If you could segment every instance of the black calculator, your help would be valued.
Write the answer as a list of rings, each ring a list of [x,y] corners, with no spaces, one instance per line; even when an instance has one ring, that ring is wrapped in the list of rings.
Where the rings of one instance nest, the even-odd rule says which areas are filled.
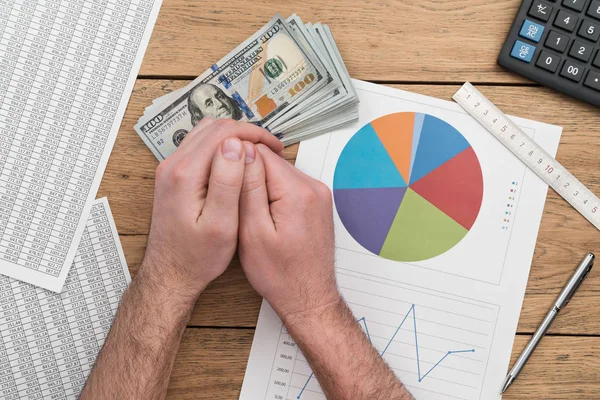
[[[598,42],[600,37],[600,0],[523,0],[498,58],[500,65],[539,83],[600,107],[600,46]]]

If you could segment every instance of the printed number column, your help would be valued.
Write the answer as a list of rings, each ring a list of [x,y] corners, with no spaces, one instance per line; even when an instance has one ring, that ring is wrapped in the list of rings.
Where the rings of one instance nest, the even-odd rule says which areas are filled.
[[[76,165],[72,182],[75,192],[75,201],[79,203],[81,209],[85,202],[90,188],[93,182],[96,169],[100,162],[110,131],[116,110],[113,104],[114,100],[107,98],[106,83],[110,78],[109,71],[114,53],[125,16],[126,10],[118,8],[114,1],[109,0],[105,4],[104,12],[100,21],[96,39],[93,45],[82,86],[77,96],[78,103],[81,111],[90,116],[89,124],[86,129],[81,150],[81,156]]]
[[[23,44],[33,16],[36,2],[31,0],[25,0],[17,4],[13,4],[8,22],[5,28],[2,43],[5,51],[1,58],[3,73],[12,80],[12,84],[8,86],[6,92],[0,100],[0,131],[7,154],[4,160],[0,176],[0,199],[4,205],[0,210],[0,257],[13,263],[18,263],[20,249],[24,243],[25,234],[14,230],[16,226],[10,219],[31,151],[29,147],[27,134],[17,131],[33,79],[23,75],[20,69],[25,62],[27,54],[23,50]]]
[[[13,400],[20,399],[12,369],[11,355],[12,353],[11,348],[13,335],[17,335],[24,334],[19,319],[17,306],[12,292],[11,279],[5,276],[0,275],[0,398],[7,400]]]
[[[3,0],[2,15],[3,22],[2,35],[2,40],[0,44],[0,49],[3,55],[1,61],[3,65],[0,69],[6,85],[0,92],[0,104],[4,102],[5,95],[10,83],[13,73],[15,67],[18,63],[25,32],[31,23],[31,15],[36,2],[33,0],[17,3],[13,1],[8,1],[9,4],[5,4],[6,0]]]
[[[4,55],[0,60],[0,98],[2,100],[9,86],[12,73],[10,66],[13,62],[7,56],[8,41],[4,36],[5,29],[8,24],[13,4],[13,0],[0,0],[0,37],[4,39],[0,41],[0,54]],[[0,99],[0,136],[4,139],[0,141],[0,187],[5,185],[1,177],[5,162],[8,157],[13,135],[13,133],[4,126],[4,122],[6,111],[2,109],[2,102]],[[5,199],[6,194],[2,194],[4,190],[0,189],[0,240],[12,206],[12,202],[9,198]]]
[[[40,219],[40,226],[50,229],[50,234],[41,238],[42,242],[47,239],[46,245],[40,266],[40,271],[53,276],[58,276],[63,267],[65,257],[72,243],[72,228],[62,206],[65,202],[70,178],[77,158],[79,148],[70,135],[67,124],[76,92],[81,80],[84,67],[82,63],[67,57],[70,49],[78,45],[72,41],[78,35],[77,28],[80,18],[84,17],[83,10],[84,0],[62,0],[57,19],[57,23],[52,32],[52,40],[57,52],[56,56],[53,61],[61,61],[59,75],[48,112],[49,122],[52,122],[49,134],[52,138],[52,148],[54,152],[46,186],[40,200],[40,206],[36,210],[36,214]]]
[[[31,151],[19,192],[11,216],[11,221],[16,224],[14,229],[25,235],[25,241],[20,250],[19,264],[31,269],[37,270],[45,247],[32,242],[30,235],[31,230],[37,228],[38,224],[34,215],[45,184],[47,168],[40,170],[40,166],[35,164],[43,157],[41,151],[45,143],[45,135],[43,131],[43,122],[47,112],[50,98],[50,93],[43,88],[36,85],[42,68],[43,57],[57,13],[57,4],[49,1],[39,3],[35,9],[31,24],[25,38],[23,49],[27,54],[25,62],[16,69],[31,81],[31,86],[28,97],[18,129],[26,135],[27,139],[23,146],[27,145],[27,149]]]
[[[95,49],[94,45],[96,41],[104,14],[107,12],[108,0],[95,0],[86,2],[87,20],[83,21],[82,31],[89,36],[88,51],[86,68],[82,78],[82,82],[76,96],[78,110],[72,122],[72,132],[82,138],[81,157],[74,169],[73,178],[73,184],[80,189],[77,197],[71,201],[81,209],[84,205],[87,197],[87,191],[93,182],[98,162],[107,138],[103,131],[98,133],[93,124],[93,113],[100,95],[105,74],[105,66],[101,64],[96,65],[96,60],[87,60]]]
[[[101,275],[97,264],[93,247],[89,232],[90,224],[88,223],[80,244],[76,258],[76,264],[79,283],[78,293],[82,295],[77,297],[82,299],[79,303],[81,307],[80,311],[87,316],[82,320],[81,325],[85,330],[82,329],[79,334],[75,333],[77,349],[81,365],[85,375],[89,374],[94,363],[100,348],[97,343],[96,334],[94,327],[97,312],[95,308],[93,291],[101,284]],[[85,312],[83,309],[83,304],[85,304]]]
[[[80,214],[85,204],[110,131],[110,126],[106,129],[99,116],[101,109],[105,102],[102,90],[103,82],[107,77],[107,72],[119,32],[119,25],[124,16],[114,9],[111,1],[107,1],[100,4],[93,4],[89,6],[98,8],[102,5],[103,13],[101,14],[96,10],[90,10],[95,13],[95,23],[98,28],[96,35],[96,39],[92,45],[86,71],[83,76],[82,84],[77,92],[75,109],[79,109],[79,113],[89,117],[89,122],[85,128],[74,128],[74,133],[78,135],[82,142],[79,158],[76,163],[73,173],[70,186],[73,190],[72,199],[72,212]],[[109,17],[113,23],[108,30],[105,21]]]
[[[43,362],[41,371],[38,375],[44,397],[54,399],[65,398],[72,393],[67,385],[67,381],[70,374],[76,374],[79,366],[77,355],[74,347],[68,319],[63,303],[62,295],[48,291],[40,290],[38,295],[48,332],[48,336],[50,341],[48,349],[44,354]]]
[[[14,1],[12,0],[0,0],[0,37],[4,37],[5,28],[8,25]],[[0,69],[0,99],[2,99],[10,83],[10,77],[12,73],[9,69],[5,59],[3,58],[0,62],[3,65]],[[6,43],[0,43],[0,54],[6,54]],[[0,171],[2,165],[0,161]]]
[[[102,333],[107,334],[112,322],[110,319],[116,314],[121,298],[127,286],[127,282],[123,271],[123,267],[112,232],[107,218],[105,222],[97,225],[92,240],[95,244],[95,253],[97,262],[102,275],[105,290],[110,306],[110,313],[108,323]]]
[[[26,173],[26,179],[30,183],[29,191],[35,190],[35,195],[29,195],[31,203],[36,203],[33,212],[33,218],[26,237],[26,244],[21,256],[26,258],[26,263],[35,265],[37,270],[43,270],[42,259],[52,229],[51,216],[47,213],[40,213],[40,209],[46,201],[48,186],[48,177],[61,133],[56,130],[52,101],[68,45],[68,40],[57,36],[57,29],[63,24],[65,15],[63,11],[59,12],[60,0],[44,0],[39,2],[31,25],[35,24],[39,33],[39,39],[34,43],[35,51],[40,57],[39,67],[33,83],[27,109],[35,110],[36,122],[40,125],[40,129],[34,151]],[[43,46],[40,40],[44,40]]]
[[[45,258],[41,260],[40,271],[51,274],[62,268],[63,264],[60,255],[66,253],[69,247],[58,236],[54,229],[73,166],[72,158],[65,155],[66,150],[63,136],[67,122],[76,124],[87,124],[81,116],[69,117],[81,79],[80,71],[83,71],[97,31],[97,23],[86,6],[80,9],[79,24],[75,24],[66,12],[66,7],[62,7],[51,36],[46,54],[48,69],[42,76],[42,84],[54,87],[50,105],[44,124],[46,130],[47,144],[42,151],[42,160],[47,168],[48,173],[45,187],[35,214],[39,222],[39,227],[33,240],[40,246],[45,246]]]
[[[34,342],[30,347],[28,335],[32,333],[33,329],[38,326],[37,322],[43,318],[39,304],[35,287],[31,285],[16,280],[12,280],[12,288],[15,301],[18,305],[18,314],[15,316],[19,319],[20,331],[17,335],[17,339],[12,341],[13,357],[13,366],[15,370],[15,379],[19,393],[22,398],[37,399],[42,398],[42,394],[40,388],[34,363],[34,358],[37,359],[39,350]]]
[[[99,208],[92,211],[90,215],[90,224],[88,225],[90,240],[93,246],[94,256],[95,261],[98,268],[98,275],[92,279],[88,279],[88,284],[85,290],[88,297],[88,303],[91,306],[90,315],[94,323],[97,342],[99,347],[103,346],[104,341],[112,322],[113,314],[110,301],[106,292],[105,284],[100,267],[104,247],[110,252],[110,245],[112,241],[109,222],[104,208]]]
[[[63,399],[64,395],[56,358],[53,352],[53,339],[51,334],[52,326],[52,322],[58,315],[57,310],[60,306],[60,303],[57,304],[55,299],[61,295],[46,291],[36,289],[37,301],[40,311],[36,316],[35,320],[32,324],[32,329],[28,336],[31,351],[33,355],[34,365],[37,372],[38,382],[40,390],[40,398],[50,397],[51,390],[53,392],[52,398]]]
[[[91,370],[95,360],[98,349],[96,345],[96,341],[95,334],[90,316],[88,310],[88,304],[81,284],[82,278],[86,278],[88,274],[93,275],[97,268],[94,261],[93,249],[92,249],[88,231],[85,229],[81,240],[75,260],[67,279],[63,293],[63,298],[65,309],[69,319],[71,333],[73,338],[82,375],[84,379],[72,381],[73,386],[69,389],[77,394],[81,391],[85,380]]]

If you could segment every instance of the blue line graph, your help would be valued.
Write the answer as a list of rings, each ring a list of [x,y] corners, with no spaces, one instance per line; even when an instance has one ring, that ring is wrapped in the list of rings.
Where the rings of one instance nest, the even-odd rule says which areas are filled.
[[[370,335],[366,321],[365,317],[360,318],[362,319],[357,320],[357,322],[361,322],[363,323],[366,334],[370,343],[372,344],[371,338]]]
[[[423,375],[421,375],[421,365],[419,353],[416,313],[415,308],[415,304],[412,304],[410,308],[398,326],[396,330],[380,355],[382,358],[411,313],[413,318],[413,327],[415,342],[416,360],[417,366],[418,382],[422,382],[425,378],[449,356],[454,354],[465,353],[471,353],[475,352],[475,349],[461,350],[455,350],[449,351],[442,357]],[[368,328],[367,322],[365,316],[357,320],[358,323],[363,325],[366,335],[371,343],[371,337]],[[314,373],[311,373],[296,399],[300,399],[314,375]]]

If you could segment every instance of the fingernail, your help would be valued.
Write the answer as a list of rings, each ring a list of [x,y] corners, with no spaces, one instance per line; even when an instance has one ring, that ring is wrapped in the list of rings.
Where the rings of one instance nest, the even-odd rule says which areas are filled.
[[[255,159],[255,148],[253,144],[251,143],[246,143],[248,142],[244,143],[245,151],[246,156],[245,163],[248,164],[252,163]]]
[[[230,138],[224,141],[222,145],[222,153],[225,158],[231,161],[238,161],[241,159],[242,151],[242,144],[239,140]]]

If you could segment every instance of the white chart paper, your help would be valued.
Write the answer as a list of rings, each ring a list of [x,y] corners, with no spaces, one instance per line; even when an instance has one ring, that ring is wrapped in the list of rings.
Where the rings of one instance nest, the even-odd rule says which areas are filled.
[[[0,273],[57,292],[61,290],[68,273],[113,145],[162,0],[0,0]]]
[[[359,324],[367,333],[385,359],[417,399],[499,399],[501,386],[506,374],[535,246],[548,187],[470,116],[454,103],[354,80],[360,99],[360,121],[353,126],[303,142],[300,147],[296,164],[298,168],[332,187],[335,168],[343,148],[361,127],[379,117],[396,112],[417,112],[431,115],[449,123],[468,140],[479,160],[483,177],[483,198],[477,219],[462,241],[446,252],[425,261],[403,263],[384,258],[367,251],[347,231],[335,209],[336,254],[338,283]],[[268,303],[263,302],[240,399],[282,399],[321,400],[325,398],[305,359]],[[562,128],[514,117],[518,125],[551,154],[556,155]],[[456,176],[456,186],[461,184],[460,176]]]
[[[63,292],[59,294],[51,292],[11,278],[0,276],[0,398],[5,400],[49,398],[56,399],[77,399],[81,391],[111,326],[123,293],[131,280],[116,228],[106,198],[94,202],[72,267],[67,278]]]

